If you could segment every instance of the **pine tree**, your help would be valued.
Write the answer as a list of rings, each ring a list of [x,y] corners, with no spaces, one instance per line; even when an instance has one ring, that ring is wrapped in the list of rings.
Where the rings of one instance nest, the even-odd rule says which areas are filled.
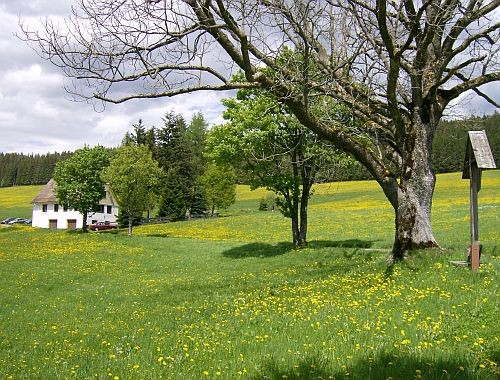
[[[164,124],[163,127],[156,130],[156,145],[154,151],[154,157],[159,163],[161,167],[167,175],[163,181],[162,196],[162,206],[158,216],[167,216],[176,220],[183,219],[190,205],[195,181],[195,171],[193,165],[193,153],[191,144],[188,143],[186,136],[187,127],[185,121],[182,116],[169,111],[163,119]]]
[[[190,207],[190,214],[195,215],[204,215],[206,212],[208,207],[207,206],[207,201],[206,199],[204,190],[202,186],[196,186],[194,190],[192,199]]]
[[[167,217],[173,221],[181,220],[185,219],[187,210],[190,203],[189,193],[182,179],[176,169],[170,169],[163,181],[163,188],[160,208],[158,214],[159,217]]]
[[[186,131],[186,141],[192,153],[192,165],[194,178],[198,178],[205,172],[207,165],[207,160],[204,154],[205,153],[206,139],[208,128],[208,124],[205,120],[202,113],[198,112],[193,117]]]
[[[130,219],[127,211],[125,211],[121,209],[119,209],[118,217],[117,218],[117,222],[120,228],[128,228]],[[141,224],[142,216],[138,214],[132,217],[132,226],[136,226]]]

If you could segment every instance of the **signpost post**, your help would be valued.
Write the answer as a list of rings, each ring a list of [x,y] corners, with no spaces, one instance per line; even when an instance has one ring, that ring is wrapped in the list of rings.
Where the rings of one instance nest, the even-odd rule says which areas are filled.
[[[478,270],[480,263],[481,246],[479,242],[478,215],[478,193],[481,188],[481,175],[483,169],[495,169],[496,165],[491,151],[485,131],[469,131],[468,135],[463,172],[462,179],[470,179],[470,215],[471,237],[471,244],[469,250],[469,264],[472,270]]]

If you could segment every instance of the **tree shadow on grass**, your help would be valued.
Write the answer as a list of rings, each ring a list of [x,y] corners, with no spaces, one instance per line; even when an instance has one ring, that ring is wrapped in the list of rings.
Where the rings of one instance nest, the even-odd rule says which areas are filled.
[[[282,255],[294,251],[300,252],[300,249],[295,249],[292,243],[286,242],[281,242],[276,244],[272,244],[256,242],[257,243],[251,243],[229,249],[223,253],[224,256],[237,259],[240,258],[254,257],[261,258],[272,257]],[[326,248],[347,248],[362,249],[372,247],[375,241],[354,239],[348,239],[350,240],[336,241],[313,241],[309,242],[307,248],[317,249]],[[343,251],[344,255],[353,255],[357,253],[357,250],[351,252]]]
[[[293,244],[291,243],[282,242],[274,245],[265,243],[254,243],[246,244],[241,246],[235,247],[222,253],[225,257],[236,258],[234,259],[253,257],[262,258],[278,256],[294,250]]]
[[[310,241],[308,247],[311,248],[360,248],[367,249],[373,247],[373,244],[379,240],[371,240],[349,239],[346,240],[340,240],[332,241],[324,240]]]
[[[492,369],[480,369],[458,358],[441,359],[431,358],[416,358],[402,354],[395,355],[385,354],[374,358],[367,355],[366,359],[357,361],[353,364],[340,370],[338,365],[331,366],[327,360],[313,356],[304,358],[291,368],[287,368],[274,359],[269,359],[264,362],[259,373],[251,378],[255,380],[274,379],[312,380],[317,379],[386,379],[390,378],[395,379],[459,379],[463,380],[482,379],[496,379],[495,374]]]

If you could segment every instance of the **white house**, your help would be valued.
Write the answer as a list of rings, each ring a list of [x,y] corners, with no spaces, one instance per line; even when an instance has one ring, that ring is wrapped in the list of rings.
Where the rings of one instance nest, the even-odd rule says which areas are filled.
[[[60,205],[58,202],[55,190],[56,183],[52,178],[42,189],[32,201],[33,206],[32,221],[32,226],[35,227],[57,229],[75,229],[82,228],[83,224],[83,215],[79,212],[72,209],[68,209]],[[99,203],[98,211],[93,213],[89,213],[87,220],[87,225],[101,221],[105,221],[116,222],[118,213],[118,207],[107,186],[105,186],[106,195]]]

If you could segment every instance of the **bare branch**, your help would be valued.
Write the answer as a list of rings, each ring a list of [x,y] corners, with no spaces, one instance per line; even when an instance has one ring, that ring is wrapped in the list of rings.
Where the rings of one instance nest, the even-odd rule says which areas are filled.
[[[100,94],[94,94],[94,98],[110,103],[118,104],[123,103],[129,100],[136,99],[147,99],[167,97],[173,97],[179,95],[200,91],[223,91],[240,89],[247,88],[257,88],[258,85],[247,82],[242,83],[233,83],[225,85],[214,86],[206,85],[202,86],[181,88],[182,89],[153,93],[149,93],[143,94],[139,93],[127,96],[120,98],[113,98],[104,96]]]

